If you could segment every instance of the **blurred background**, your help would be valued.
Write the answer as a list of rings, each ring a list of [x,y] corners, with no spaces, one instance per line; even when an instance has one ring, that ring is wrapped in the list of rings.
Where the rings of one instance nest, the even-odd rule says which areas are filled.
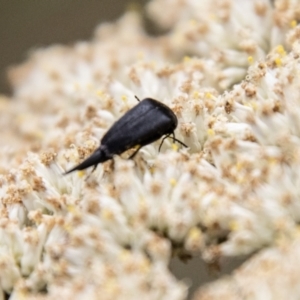
[[[132,1],[120,0],[25,0],[0,0],[0,93],[10,93],[10,88],[6,76],[6,71],[9,66],[22,62],[30,51],[39,47],[44,47],[51,44],[70,44],[76,41],[89,39],[92,35],[97,24],[107,21],[112,21],[118,18],[127,9],[131,6],[142,7],[149,1],[145,0],[136,0]]]

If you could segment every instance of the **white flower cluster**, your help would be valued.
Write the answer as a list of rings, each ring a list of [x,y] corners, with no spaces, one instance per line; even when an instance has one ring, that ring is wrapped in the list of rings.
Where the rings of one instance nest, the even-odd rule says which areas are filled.
[[[241,1],[227,0],[217,0],[213,1],[207,0],[198,1],[190,0],[152,0],[148,5],[148,11],[153,20],[171,31],[170,40],[173,49],[177,51],[179,56],[188,54],[210,58],[216,63],[219,90],[223,90],[240,81],[245,75],[249,63],[264,58],[269,51],[279,44],[285,45],[285,34],[291,27],[296,26],[299,15],[299,2],[295,1],[245,0]]]
[[[220,257],[246,255],[267,247],[266,252],[259,253],[235,274],[200,290],[195,299],[232,299],[237,296],[230,289],[239,290],[249,296],[249,289],[258,289],[252,298],[259,299],[260,291],[273,296],[271,276],[276,276],[280,290],[299,298],[299,290],[290,288],[296,272],[293,259],[297,246],[300,211],[299,175],[300,153],[300,94],[299,66],[300,62],[300,28],[296,26],[300,9],[298,1],[191,1],[152,0],[147,7],[153,19],[170,30],[164,36],[150,37],[142,29],[139,17],[133,13],[128,13],[116,23],[100,25],[92,41],[78,43],[71,47],[55,46],[35,52],[28,61],[10,72],[10,78],[14,86],[14,100],[0,99],[0,110],[6,116],[0,120],[4,136],[9,136],[11,144],[0,142],[0,298],[9,293],[11,299],[52,299],[57,298],[74,299],[137,299],[187,299],[187,286],[172,275],[168,268],[172,254],[183,258],[200,255],[208,262],[216,262]],[[95,172],[81,171],[62,176],[64,172],[88,157],[98,146],[102,136],[113,123],[136,103],[135,94],[140,98],[152,97],[168,105],[178,117],[177,138],[188,145],[187,149],[166,140],[159,154],[159,141],[143,148],[133,160],[126,160],[130,152],[98,166]],[[263,272],[269,252],[273,264],[281,264],[280,272],[267,268],[268,274]],[[285,250],[290,259],[283,260]]]

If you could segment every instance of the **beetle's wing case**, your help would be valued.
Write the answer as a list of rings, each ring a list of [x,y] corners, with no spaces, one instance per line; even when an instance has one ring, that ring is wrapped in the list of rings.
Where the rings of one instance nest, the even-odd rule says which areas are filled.
[[[177,128],[177,118],[171,109],[167,106],[160,102],[150,98],[146,98],[131,109],[113,125],[105,135],[101,141],[101,144],[106,146],[109,153],[115,154],[119,154],[137,145],[143,146],[155,141],[166,134],[172,133]]]

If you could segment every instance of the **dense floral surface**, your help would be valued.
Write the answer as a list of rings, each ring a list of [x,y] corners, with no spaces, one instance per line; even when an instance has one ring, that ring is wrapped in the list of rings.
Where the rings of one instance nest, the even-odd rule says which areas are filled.
[[[144,32],[139,15],[129,12],[114,24],[102,24],[96,29],[93,40],[78,43],[71,47],[55,46],[36,51],[26,62],[12,70],[9,75],[14,88],[13,99],[0,98],[1,123],[0,160],[0,300],[7,294],[13,299],[100,299],[143,299],[186,299],[188,287],[173,276],[168,267],[172,254],[180,257],[201,256],[209,264],[221,258],[254,255],[229,276],[199,288],[194,299],[282,299],[284,294],[293,300],[300,297],[297,281],[300,275],[298,266],[300,206],[300,75],[300,28],[296,26],[300,16],[300,2],[290,0],[188,1],[152,0],[147,7],[148,15],[168,32],[153,38]],[[127,160],[131,151],[98,166],[95,172],[82,171],[63,176],[63,172],[78,164],[98,147],[102,136],[112,124],[136,103],[135,94],[140,98],[152,97],[168,105],[178,117],[176,137],[189,146],[184,148],[167,140],[158,153],[159,141],[143,148],[133,160]]]

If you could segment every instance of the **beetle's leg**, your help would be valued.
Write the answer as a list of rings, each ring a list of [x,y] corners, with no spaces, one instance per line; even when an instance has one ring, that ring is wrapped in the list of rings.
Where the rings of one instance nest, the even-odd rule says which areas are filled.
[[[90,174],[89,173],[85,179],[86,182],[90,177],[97,167],[98,164],[95,164],[93,167],[93,168]]]
[[[159,153],[160,151],[160,150],[165,139],[169,137],[172,133],[171,134],[167,134],[162,140],[159,147]]]
[[[140,101],[140,100],[135,94],[135,98],[136,98],[139,103]]]
[[[138,152],[141,148],[141,146],[138,146],[137,150],[129,157],[129,159],[133,159]]]
[[[174,131],[172,134],[172,138],[174,142],[176,141],[177,142],[183,146],[185,147],[189,147],[187,145],[180,141],[181,140],[176,139]]]
[[[96,169],[98,164],[95,164],[93,167],[92,172],[91,170],[91,175]]]
[[[185,147],[189,147],[187,145],[180,141],[181,140],[176,139],[175,134],[174,132],[171,133],[166,135],[162,140],[159,147],[159,153],[160,151],[160,150],[165,139],[170,137],[172,135],[173,142],[177,142],[183,146]]]

